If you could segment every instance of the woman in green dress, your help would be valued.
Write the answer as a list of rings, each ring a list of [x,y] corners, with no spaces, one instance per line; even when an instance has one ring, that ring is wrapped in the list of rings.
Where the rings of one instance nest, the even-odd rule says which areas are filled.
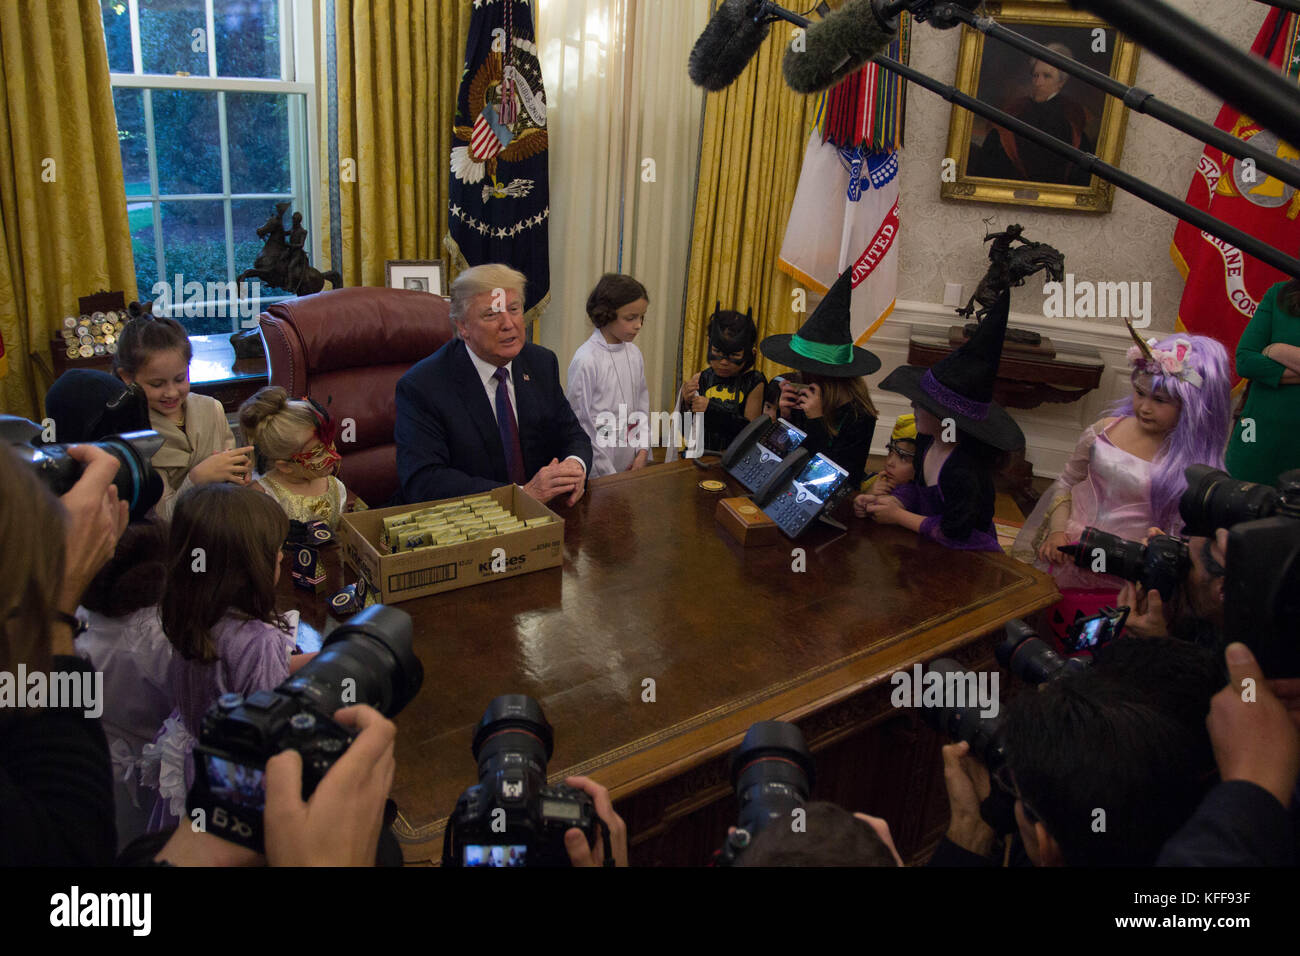
[[[1248,396],[1240,419],[1234,429],[1226,455],[1226,468],[1235,479],[1274,485],[1280,473],[1300,467],[1300,288],[1300,280],[1292,280],[1272,286],[1265,294],[1258,309],[1240,339],[1236,353],[1236,368],[1239,375],[1250,380]]]

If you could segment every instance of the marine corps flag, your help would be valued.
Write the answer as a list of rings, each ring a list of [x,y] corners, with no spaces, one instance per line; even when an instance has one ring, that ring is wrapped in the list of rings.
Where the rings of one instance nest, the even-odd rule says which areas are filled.
[[[546,105],[530,7],[526,0],[475,0],[468,35],[465,64],[457,102],[450,167],[448,248],[456,270],[490,262],[507,263],[525,274],[528,281],[525,305],[528,322],[538,317],[549,301],[548,188]]]
[[[1179,309],[1178,327],[1192,333],[1211,336],[1221,342],[1232,357],[1241,335],[1267,289],[1288,276],[1186,222],[1178,222],[1170,254],[1186,281]],[[1300,247],[1300,191],[1256,169],[1252,161],[1239,159],[1207,146],[1201,157],[1185,201],[1293,256]],[[1271,10],[1251,50],[1254,54],[1266,60],[1294,82],[1300,74],[1300,15]],[[1296,164],[1300,157],[1295,144],[1287,144],[1227,104],[1221,110],[1215,125],[1261,149]]]

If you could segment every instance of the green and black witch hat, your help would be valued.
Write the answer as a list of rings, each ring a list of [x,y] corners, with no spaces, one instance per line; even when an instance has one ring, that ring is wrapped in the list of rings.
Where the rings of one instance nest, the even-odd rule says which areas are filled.
[[[851,268],[842,273],[815,310],[796,333],[767,336],[760,344],[763,354],[773,361],[798,370],[827,377],[850,378],[868,375],[880,369],[882,362],[873,352],[854,345],[851,331],[850,310],[852,287]]]

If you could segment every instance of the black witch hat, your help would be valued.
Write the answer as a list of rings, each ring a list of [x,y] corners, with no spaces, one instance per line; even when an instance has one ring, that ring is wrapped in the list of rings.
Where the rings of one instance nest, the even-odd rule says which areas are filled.
[[[929,369],[907,365],[896,368],[880,383],[880,388],[904,395],[940,419],[952,418],[960,430],[993,447],[1005,451],[1013,451],[1025,447],[1024,433],[1007,412],[992,400],[1009,314],[1010,292],[1005,290],[969,339]]]
[[[766,357],[780,364],[803,371],[828,377],[847,378],[865,376],[880,369],[882,362],[874,353],[854,345],[850,327],[851,267],[841,275],[797,333],[772,335],[761,341],[760,348]]]

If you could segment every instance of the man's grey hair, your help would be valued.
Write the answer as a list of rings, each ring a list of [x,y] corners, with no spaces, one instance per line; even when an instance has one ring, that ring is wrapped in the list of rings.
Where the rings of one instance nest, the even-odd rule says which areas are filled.
[[[523,296],[527,280],[524,274],[504,264],[490,263],[469,268],[456,277],[450,287],[450,317],[453,322],[463,322],[466,318],[466,310],[470,301],[476,296],[499,289],[512,290]]]

